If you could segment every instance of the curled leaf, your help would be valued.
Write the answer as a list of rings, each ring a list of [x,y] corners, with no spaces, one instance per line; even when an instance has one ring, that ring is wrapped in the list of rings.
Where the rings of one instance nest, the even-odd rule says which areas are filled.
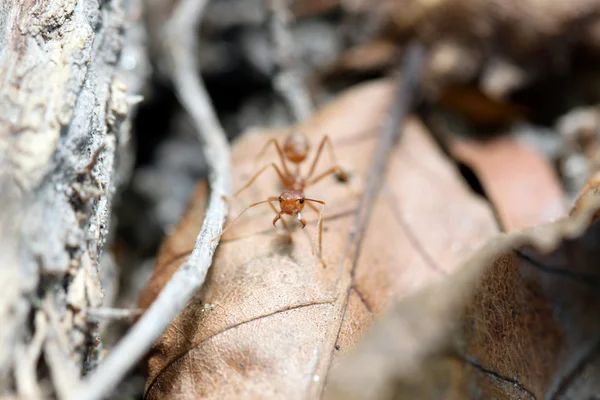
[[[515,232],[493,239],[453,276],[408,298],[402,300],[374,328],[330,377],[326,399],[381,399],[404,398],[491,399],[593,399],[600,389],[596,379],[600,361],[600,323],[597,317],[600,308],[598,260],[600,256],[600,224],[590,221],[600,206],[600,198],[596,195],[571,216],[553,223]]]
[[[452,134],[448,141],[450,152],[458,159],[473,169],[481,182],[487,196],[495,207],[498,216],[505,230],[521,229],[541,223],[550,222],[563,216],[567,211],[559,178],[548,160],[528,145],[520,143],[515,136],[505,135],[485,140],[467,139]]]

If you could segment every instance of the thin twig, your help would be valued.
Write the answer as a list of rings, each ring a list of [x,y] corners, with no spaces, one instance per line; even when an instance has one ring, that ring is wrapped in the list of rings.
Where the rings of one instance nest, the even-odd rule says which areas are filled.
[[[366,185],[360,198],[355,217],[341,260],[353,259],[353,263],[350,273],[351,277],[341,309],[345,310],[348,304],[350,292],[354,286],[355,273],[366,228],[369,223],[375,201],[379,193],[386,175],[386,167],[389,162],[390,156],[395,144],[400,136],[406,116],[414,107],[421,78],[421,72],[424,59],[425,50],[422,45],[417,42],[413,42],[407,47],[404,55],[397,87],[393,97],[389,112],[381,130],[376,147],[374,151],[366,178]],[[315,390],[319,392],[319,398],[323,397],[323,392],[328,382],[324,381],[320,387],[315,386]],[[340,320],[337,326],[339,337],[342,325]],[[342,260],[339,269],[344,264]],[[313,393],[315,398],[317,393]]]
[[[78,381],[79,371],[73,360],[61,350],[61,345],[54,334],[49,333],[44,346],[44,358],[49,367],[50,375],[54,388],[59,399],[65,399],[69,398],[70,392]],[[52,332],[51,326],[49,331]]]
[[[210,169],[209,180],[211,191],[206,217],[190,257],[177,271],[139,321],[117,345],[99,367],[95,373],[74,392],[71,398],[79,400],[90,400],[101,399],[111,392],[133,366],[138,362],[195,293],[203,284],[218,242],[211,243],[210,239],[219,235],[225,222],[227,210],[223,196],[229,196],[231,191],[229,149],[225,134],[217,118],[203,83],[199,78],[199,67],[196,61],[197,47],[196,38],[201,18],[208,0],[182,0],[165,27],[166,48],[170,50],[172,75],[178,96],[195,123],[201,140],[204,144],[203,151]]]
[[[44,301],[43,310],[47,318],[48,323],[47,334],[44,344],[44,358],[49,367],[51,379],[59,399],[68,399],[72,388],[79,382],[79,370],[74,360],[70,356],[72,352],[70,345],[69,339],[61,322],[55,308],[55,301],[53,296],[48,296]]]
[[[313,112],[313,104],[303,81],[302,75],[297,68],[298,63],[294,51],[293,37],[289,28],[289,24],[293,18],[289,8],[289,0],[267,0],[270,13],[270,34],[274,49],[274,57],[275,75],[273,79],[275,88],[285,100],[296,121],[302,121],[309,117]]]
[[[91,308],[87,310],[87,319],[98,323],[101,320],[125,320],[137,317],[143,313],[143,309],[123,309],[104,307],[97,308]]]
[[[417,42],[413,42],[406,48],[401,69],[400,83],[394,98],[394,103],[386,121],[379,139],[368,174],[364,194],[361,198],[353,229],[354,234],[358,235],[353,260],[358,260],[358,258],[364,231],[368,225],[373,207],[372,207],[381,187],[389,157],[395,143],[399,137],[405,117],[413,108],[416,99],[417,89],[420,83],[421,71],[423,66],[425,50],[423,46]]]
[[[369,223],[375,201],[379,193],[386,175],[386,167],[389,163],[390,156],[395,144],[400,136],[407,114],[413,110],[418,96],[421,79],[421,72],[425,57],[425,49],[420,43],[414,42],[407,46],[403,59],[398,83],[387,118],[384,122],[366,177],[366,185],[364,189],[357,208],[354,222],[351,228],[351,234],[347,243],[341,260],[352,259],[353,263],[351,270],[351,282],[347,287],[347,291],[343,302],[342,311],[347,308],[350,292],[353,287],[357,264],[360,255],[361,245],[365,235],[365,230]],[[320,390],[320,399],[327,383],[323,382],[316,390]],[[337,327],[339,336],[342,326],[340,320]]]

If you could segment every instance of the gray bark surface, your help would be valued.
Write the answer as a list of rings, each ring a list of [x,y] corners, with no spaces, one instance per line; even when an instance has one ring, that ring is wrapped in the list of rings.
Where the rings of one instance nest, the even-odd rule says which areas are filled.
[[[148,73],[140,2],[133,0],[67,0],[30,2],[4,0],[0,6],[0,177],[0,394],[17,394],[31,399],[47,392],[37,387],[39,369],[37,364],[40,354],[44,353],[45,370],[52,382],[52,390],[62,398],[97,355],[89,353],[89,344],[97,342],[96,326],[88,321],[86,309],[101,306],[103,299],[101,280],[107,284],[116,281],[116,276],[103,276],[98,267],[103,248],[109,239],[111,202],[118,188],[129,176],[133,160],[130,147],[130,118]]]

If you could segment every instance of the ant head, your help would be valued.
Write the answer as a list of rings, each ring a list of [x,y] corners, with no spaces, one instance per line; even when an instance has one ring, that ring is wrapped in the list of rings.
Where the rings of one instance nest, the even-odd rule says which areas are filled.
[[[291,190],[286,190],[279,196],[279,200],[281,211],[286,214],[291,215],[297,214],[301,212],[304,206],[305,201],[305,197],[301,191]]]
[[[294,163],[299,163],[303,162],[306,158],[308,154],[309,150],[309,144],[307,138],[301,133],[297,131],[293,131],[286,139],[283,145],[283,150],[287,159]]]

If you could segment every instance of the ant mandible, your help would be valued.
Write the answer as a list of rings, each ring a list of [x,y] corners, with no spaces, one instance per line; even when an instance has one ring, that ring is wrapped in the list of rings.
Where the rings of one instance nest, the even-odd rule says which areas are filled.
[[[335,155],[331,139],[326,134],[322,139],[319,145],[314,159],[307,175],[303,177],[300,171],[300,164],[306,160],[310,148],[308,140],[305,135],[294,129],[286,138],[282,148],[274,138],[270,139],[258,154],[257,158],[263,155],[269,146],[273,145],[278,153],[283,171],[274,163],[267,164],[263,167],[243,186],[231,197],[235,197],[250,186],[264,172],[271,167],[276,171],[285,189],[279,197],[269,197],[268,199],[251,204],[238,215],[213,241],[223,236],[226,231],[249,209],[261,204],[268,203],[276,214],[272,222],[275,227],[279,219],[287,230],[287,225],[281,216],[285,214],[297,217],[303,228],[307,225],[302,213],[305,204],[319,214],[318,223],[318,247],[319,257],[321,257],[322,243],[322,221],[324,209],[326,203],[318,199],[307,198],[304,193],[305,189],[315,184],[331,174],[337,173],[339,179],[344,182],[348,180],[348,175],[339,164]],[[326,145],[335,164],[317,176],[313,177],[316,167],[323,150]],[[295,171],[291,172],[287,165],[287,161],[295,165]],[[272,203],[279,202],[279,211]],[[314,203],[323,205],[320,211]]]

